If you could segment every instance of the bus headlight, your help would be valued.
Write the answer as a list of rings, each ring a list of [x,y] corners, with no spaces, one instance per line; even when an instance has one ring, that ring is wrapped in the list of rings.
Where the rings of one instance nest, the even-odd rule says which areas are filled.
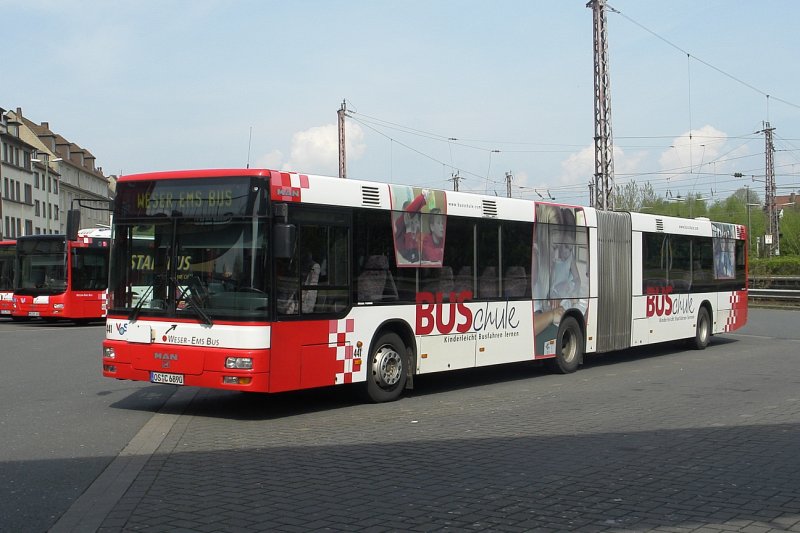
[[[103,350],[103,357],[109,359],[114,359],[115,357],[115,351],[113,347],[104,347]]]
[[[227,357],[225,361],[225,367],[228,369],[252,369],[252,358],[246,357]]]

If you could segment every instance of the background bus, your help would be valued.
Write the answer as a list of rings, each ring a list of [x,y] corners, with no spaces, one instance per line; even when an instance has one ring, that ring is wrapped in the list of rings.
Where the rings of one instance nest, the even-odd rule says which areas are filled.
[[[0,240],[0,316],[11,316],[13,306],[12,299],[13,295],[16,245],[15,241],[11,240]]]
[[[103,374],[107,377],[250,391],[273,392],[360,382],[372,402],[394,400],[420,374],[518,361],[543,360],[557,372],[573,372],[585,355],[676,339],[687,339],[703,350],[712,335],[740,328],[747,319],[745,232],[743,226],[631,213],[600,212],[593,209],[389,184],[249,169],[165,172],[121,177],[114,207],[108,318],[103,350]]]
[[[101,319],[106,316],[106,293],[108,278],[110,229],[80,229],[77,239],[71,240],[64,235],[41,235],[18,237],[17,242],[17,278],[14,288],[12,316],[16,318],[40,317],[47,320],[66,319],[87,321]]]

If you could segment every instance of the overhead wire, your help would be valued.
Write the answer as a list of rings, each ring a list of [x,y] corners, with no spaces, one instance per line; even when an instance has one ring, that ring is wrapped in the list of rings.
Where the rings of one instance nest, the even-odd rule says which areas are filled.
[[[776,100],[784,104],[800,109],[800,105],[788,101],[777,97],[766,92],[714,65],[694,55],[652,30],[625,14],[618,9],[606,4],[609,7],[616,13],[635,25],[689,57],[736,82],[748,88],[769,99]]]
[[[484,192],[488,192],[489,184],[499,185],[502,181],[491,179],[492,153],[501,153],[495,146],[524,146],[551,147],[560,149],[505,149],[501,152],[513,153],[575,153],[568,148],[578,148],[585,149],[587,145],[517,141],[493,141],[481,139],[468,139],[429,132],[351,110],[347,114],[348,118],[388,139],[391,147],[395,143],[446,168],[484,180]],[[616,176],[625,177],[629,181],[637,177],[654,176],[666,176],[667,187],[693,179],[695,187],[701,177],[725,175],[729,174],[701,172],[703,166],[759,156],[763,156],[763,151],[759,154],[749,154],[728,158],[724,157],[747,144],[743,143],[710,161],[700,163],[695,172],[692,155],[692,140],[717,140],[724,142],[733,139],[752,141],[759,138],[753,136],[761,132],[740,136],[725,136],[695,135],[692,129],[691,88],[692,79],[691,64],[692,59],[734,81],[767,98],[767,103],[772,99],[793,107],[800,109],[799,105],[767,93],[755,86],[696,56],[617,9],[607,4],[612,11],[687,56],[687,68],[689,99],[689,165],[676,168],[649,172],[639,172],[627,174],[618,172]],[[448,143],[450,155],[450,164],[446,163],[383,132],[381,128],[395,131],[435,141]],[[454,145],[460,147],[488,153],[489,165],[486,176],[456,167],[452,149]],[[656,135],[652,136],[617,136],[616,140],[635,139],[677,139],[684,135]],[[551,187],[551,191],[562,192],[587,189],[584,184],[567,184]],[[663,146],[655,146],[617,145],[621,148],[666,148]],[[530,187],[529,189],[537,194],[543,187]],[[796,148],[787,151],[797,160]],[[526,186],[514,184],[514,188],[523,191]],[[681,179],[676,177],[687,172],[691,176]],[[479,146],[475,144],[485,144],[488,146]]]

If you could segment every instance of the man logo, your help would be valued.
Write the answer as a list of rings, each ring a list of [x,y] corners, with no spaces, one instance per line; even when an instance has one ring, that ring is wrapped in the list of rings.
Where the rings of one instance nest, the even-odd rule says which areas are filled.
[[[155,352],[153,355],[154,359],[161,361],[161,368],[170,368],[171,361],[178,361],[178,355],[173,353],[165,353]]]

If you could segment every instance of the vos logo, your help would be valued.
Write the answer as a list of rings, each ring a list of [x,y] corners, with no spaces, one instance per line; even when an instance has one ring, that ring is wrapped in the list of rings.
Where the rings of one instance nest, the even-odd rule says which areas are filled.
[[[128,327],[128,323],[118,323],[117,322],[116,327],[118,334],[124,336],[127,331]]]

